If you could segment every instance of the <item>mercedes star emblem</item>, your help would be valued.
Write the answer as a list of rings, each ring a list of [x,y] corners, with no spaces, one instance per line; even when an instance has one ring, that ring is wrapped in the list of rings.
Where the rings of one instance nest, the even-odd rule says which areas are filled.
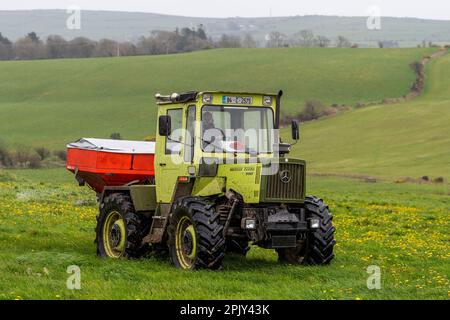
[[[289,170],[285,170],[281,171],[279,175],[282,182],[286,184],[290,182],[291,182],[292,178],[291,173]]]

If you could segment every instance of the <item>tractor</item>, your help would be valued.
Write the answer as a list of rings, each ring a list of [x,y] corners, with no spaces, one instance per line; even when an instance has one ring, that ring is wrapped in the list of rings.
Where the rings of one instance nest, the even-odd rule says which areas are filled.
[[[226,253],[247,254],[251,245],[276,251],[280,262],[309,265],[328,265],[334,257],[335,232],[328,206],[319,198],[306,195],[306,164],[304,160],[288,157],[292,147],[299,139],[299,123],[292,120],[291,129],[292,143],[282,142],[279,134],[282,90],[277,94],[222,92],[207,91],[155,96],[158,109],[156,136],[153,145],[148,145],[149,160],[133,160],[125,165],[130,171],[120,183],[104,182],[96,187],[99,204],[99,213],[97,217],[96,242],[98,256],[110,258],[139,258],[150,252],[167,252],[176,267],[187,270],[204,269],[220,270]],[[93,185],[102,179],[98,173],[88,173],[75,163],[67,167],[76,174],[79,183]],[[151,168],[147,178],[133,179],[134,166],[136,162],[147,163]],[[102,177],[117,178],[122,170],[105,169]],[[103,161],[110,163],[115,161],[110,153],[102,156]]]

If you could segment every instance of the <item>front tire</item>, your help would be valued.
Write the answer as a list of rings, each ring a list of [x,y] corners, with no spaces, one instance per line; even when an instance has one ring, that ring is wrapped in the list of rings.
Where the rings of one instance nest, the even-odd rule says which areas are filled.
[[[198,197],[186,197],[178,200],[173,209],[169,229],[169,247],[171,259],[174,265],[178,268],[187,270],[204,269],[220,269],[225,255],[226,244],[223,235],[223,227],[220,223],[220,216],[217,214],[213,204],[206,200]]]
[[[305,200],[306,215],[307,219],[319,219],[320,223],[318,229],[312,230],[306,240],[301,241],[296,248],[280,249],[277,250],[280,261],[295,264],[320,265],[327,265],[334,259],[334,246],[336,242],[334,238],[335,228],[332,222],[332,215],[330,214],[328,206],[324,204],[323,200],[309,195]]]
[[[141,242],[149,230],[149,219],[142,215],[135,213],[131,198],[127,195],[118,193],[114,193],[105,197],[100,207],[100,213],[97,218],[96,236],[97,250],[97,255],[106,258],[119,258],[123,257],[130,258],[138,258],[144,255],[148,250],[148,245]]]

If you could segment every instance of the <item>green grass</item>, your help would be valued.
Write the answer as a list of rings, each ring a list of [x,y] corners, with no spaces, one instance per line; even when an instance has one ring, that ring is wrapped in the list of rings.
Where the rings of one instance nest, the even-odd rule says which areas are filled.
[[[305,100],[318,99],[329,105],[334,103],[355,105],[358,101],[367,102],[402,96],[408,92],[416,76],[408,65],[434,49],[317,49],[288,48],[284,49],[255,49],[213,50],[179,55],[75,60],[24,61],[0,62],[0,138],[7,143],[48,147],[52,149],[64,149],[66,143],[82,137],[108,137],[113,132],[120,132],[125,139],[140,139],[154,133],[156,108],[153,96],[156,92],[166,93],[193,90],[265,91],[272,92],[283,89],[286,94],[283,100],[283,113],[298,113],[303,107]]]
[[[295,149],[294,154],[305,158],[308,162],[310,171],[325,173],[354,174],[367,174],[393,179],[406,176],[417,178],[425,176],[450,178],[450,54],[437,59],[427,66],[426,89],[424,95],[412,101],[399,104],[369,107],[338,115],[334,117],[308,123],[303,125],[301,142]]]
[[[0,299],[258,299],[450,299],[449,234],[450,223],[448,216],[450,184],[394,184],[393,180],[401,176],[419,177],[423,175],[450,177],[450,131],[450,55],[434,60],[427,70],[427,85],[424,96],[403,104],[370,107],[302,125],[302,142],[295,147],[294,155],[307,159],[310,172],[350,175],[365,174],[384,178],[375,183],[367,183],[363,180],[333,177],[309,177],[307,183],[308,193],[323,197],[332,209],[337,230],[336,260],[328,267],[307,267],[279,265],[273,252],[252,248],[247,259],[236,256],[227,256],[222,272],[184,272],[174,269],[165,257],[151,257],[136,261],[109,261],[96,258],[93,244],[96,209],[94,193],[87,188],[77,188],[72,175],[61,169],[7,171],[16,178],[9,182],[6,174],[0,183]],[[223,50],[168,57],[146,57],[142,58],[0,63],[11,80],[1,73],[0,101],[1,133],[5,141],[56,147],[79,136],[105,136],[119,130],[126,138],[140,138],[152,130],[154,111],[150,95],[142,80],[154,78],[155,73],[147,75],[148,68],[161,75],[164,68],[174,73],[150,82],[149,88],[157,82],[167,86],[163,91],[170,91],[177,72],[187,79],[195,73],[192,83],[211,84],[211,74],[227,73],[213,82],[231,90],[238,83],[247,83],[249,91],[261,85],[263,90],[283,81],[289,87],[287,101],[290,112],[295,110],[293,101],[303,101],[305,92],[320,95],[324,101],[340,98],[357,101],[359,83],[349,81],[342,66],[326,65],[328,60],[345,61],[350,71],[363,74],[364,65],[377,65],[375,52],[392,56],[386,60],[398,66],[398,72],[382,71],[383,79],[368,74],[361,88],[365,101],[404,94],[414,77],[406,65],[425,51],[333,50],[298,50],[265,51]],[[290,83],[281,72],[267,83],[254,75],[257,70],[284,64],[286,70],[298,61],[297,77],[289,74]],[[80,265],[82,272],[82,291],[66,290],[67,265]],[[367,290],[368,265],[379,265],[382,272],[382,290]],[[215,68],[210,59],[224,59],[228,56],[230,60],[243,59],[238,77],[224,65]],[[316,67],[331,70],[340,69],[339,74],[306,72]],[[245,59],[249,59],[255,53],[253,74],[247,74]],[[31,74],[40,75],[41,82],[24,76],[27,70]],[[290,61],[265,56],[271,52]],[[385,86],[392,76],[403,78]],[[363,63],[355,55],[365,56],[367,60]],[[264,56],[273,63],[260,63]],[[187,70],[181,68],[183,58]]]
[[[450,186],[377,183],[371,184],[356,180],[338,178],[310,177],[308,181],[308,192],[323,196],[331,206],[337,231],[336,259],[328,267],[312,267],[280,265],[274,252],[253,247],[247,258],[232,255],[225,258],[223,271],[216,272],[207,271],[185,272],[175,269],[166,258],[152,256],[136,261],[119,260],[115,261],[99,259],[95,256],[94,233],[96,209],[94,194],[87,188],[78,188],[74,182],[54,183],[53,178],[63,181],[67,176],[63,169],[55,171],[15,171],[18,181],[0,183],[0,231],[0,299],[244,299],[435,299],[449,299],[449,289],[448,214]],[[66,289],[67,269],[68,265],[78,265],[81,269],[82,288],[79,292]],[[382,290],[368,290],[366,284],[368,275],[365,271],[369,265],[379,265],[382,273]]]

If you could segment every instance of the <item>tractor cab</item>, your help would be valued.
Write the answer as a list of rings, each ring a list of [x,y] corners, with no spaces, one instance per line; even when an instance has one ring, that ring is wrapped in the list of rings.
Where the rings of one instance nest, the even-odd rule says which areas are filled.
[[[274,94],[236,93],[224,92],[191,92],[183,94],[156,95],[158,110],[157,150],[155,159],[156,177],[162,183],[157,188],[158,198],[165,202],[170,202],[177,179],[183,179],[187,181],[196,180],[193,187],[201,194],[212,192],[211,187],[219,193],[225,193],[227,188],[223,184],[226,175],[228,184],[232,184],[234,189],[242,189],[242,194],[246,201],[257,203],[261,200],[261,190],[257,190],[263,177],[279,172],[279,158],[289,152],[291,145],[280,143],[279,128],[280,100],[282,93]],[[300,186],[303,180],[304,170],[300,168],[293,173],[298,175],[296,183]],[[298,140],[298,125],[293,122],[293,137]],[[302,188],[299,187],[296,200],[302,201]],[[283,158],[283,166],[290,160]],[[277,195],[268,195],[272,198]]]

